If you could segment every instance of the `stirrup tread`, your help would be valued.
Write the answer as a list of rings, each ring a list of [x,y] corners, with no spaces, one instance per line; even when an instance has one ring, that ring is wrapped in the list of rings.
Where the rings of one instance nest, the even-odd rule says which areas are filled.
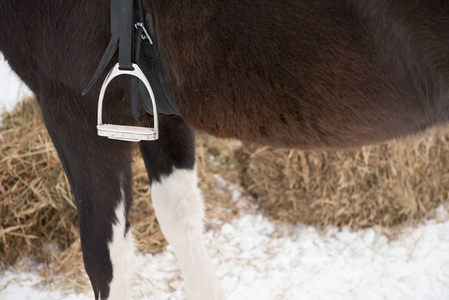
[[[149,141],[152,140],[157,140],[157,134],[154,128],[148,127],[130,126],[126,125],[106,124],[97,124],[98,136],[108,137],[109,139],[113,139],[129,141],[137,142],[143,140]]]

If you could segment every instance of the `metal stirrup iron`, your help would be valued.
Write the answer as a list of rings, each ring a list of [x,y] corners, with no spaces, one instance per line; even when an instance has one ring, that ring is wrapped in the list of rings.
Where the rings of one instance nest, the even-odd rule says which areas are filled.
[[[98,135],[112,139],[135,142],[144,141],[158,140],[158,116],[153,91],[147,79],[137,64],[132,64],[133,70],[120,70],[118,62],[109,73],[103,83],[100,93],[98,105],[97,128]],[[108,84],[116,77],[121,75],[128,75],[137,77],[143,82],[150,95],[153,107],[154,115],[154,127],[152,128],[147,127],[129,126],[109,124],[103,124],[102,119],[103,102],[106,89]]]
[[[158,116],[155,98],[152,87],[141,69],[137,64],[132,62],[133,44],[133,33],[135,29],[134,18],[134,0],[111,0],[111,31],[112,37],[107,49],[89,85],[84,89],[83,94],[87,92],[100,75],[118,47],[119,53],[119,61],[111,70],[105,79],[101,88],[98,104],[97,129],[98,135],[117,140],[137,142],[142,141],[150,141],[158,139]],[[111,124],[103,124],[102,117],[104,96],[108,85],[112,80],[121,75],[129,75],[137,78],[143,83],[149,94],[152,102],[154,124],[152,128],[146,127],[130,126]]]

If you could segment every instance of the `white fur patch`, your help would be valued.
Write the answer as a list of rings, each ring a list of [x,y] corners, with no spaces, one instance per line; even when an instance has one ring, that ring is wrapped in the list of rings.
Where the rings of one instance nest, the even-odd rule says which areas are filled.
[[[193,300],[220,300],[225,299],[216,275],[212,267],[205,247],[202,240],[204,212],[204,205],[200,191],[197,185],[197,179],[196,170],[180,170],[174,169],[172,174],[162,178],[160,183],[154,183],[151,187],[153,203],[157,218],[161,226],[162,231],[167,240],[172,246],[180,264],[185,281],[186,297]]]
[[[125,234],[126,226],[125,195],[122,184],[120,188],[121,198],[119,203],[115,211],[117,221],[112,227],[112,240],[109,244],[109,252],[113,270],[113,277],[111,282],[108,300],[118,300],[131,299],[131,282],[134,270],[134,257],[135,255],[134,240],[131,229]]]

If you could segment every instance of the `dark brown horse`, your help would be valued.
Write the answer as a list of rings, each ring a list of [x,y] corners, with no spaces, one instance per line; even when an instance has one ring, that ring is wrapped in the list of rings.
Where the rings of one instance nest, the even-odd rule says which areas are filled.
[[[148,169],[156,214],[166,237],[176,251],[186,282],[186,294],[189,299],[224,299],[223,294],[209,262],[201,238],[203,227],[203,204],[196,183],[193,127],[221,137],[228,137],[277,146],[308,149],[353,147],[374,143],[424,130],[430,126],[446,122],[449,117],[449,0],[235,0],[221,1],[199,0],[148,0],[143,3],[155,13],[161,59],[168,91],[183,118],[160,118],[160,138],[156,142],[140,142],[140,148]],[[80,93],[94,72],[109,39],[109,0],[1,0],[0,5],[0,49],[12,67],[35,93],[47,127],[71,184],[77,203],[85,267],[92,283],[96,299],[129,299],[129,282],[133,249],[127,216],[131,202],[131,143],[108,140],[96,135],[96,108],[99,83],[83,98]],[[106,95],[109,100],[104,118],[123,124],[151,124],[151,118],[133,119],[129,109],[129,89],[127,79],[119,78],[112,83]]]

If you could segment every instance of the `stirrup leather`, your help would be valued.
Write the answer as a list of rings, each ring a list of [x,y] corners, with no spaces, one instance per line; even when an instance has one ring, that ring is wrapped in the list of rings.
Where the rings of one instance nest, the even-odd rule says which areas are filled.
[[[97,129],[98,135],[112,139],[136,142],[157,140],[159,136],[158,125],[158,111],[166,115],[179,116],[179,113],[169,99],[165,90],[156,43],[156,36],[154,26],[154,17],[150,11],[144,11],[141,0],[110,0],[111,12],[111,38],[104,54],[91,80],[82,92],[84,96],[101,75],[111,59],[118,50],[118,62],[110,71],[102,85],[98,102],[98,115]],[[153,117],[153,128],[107,124],[103,124],[102,118],[104,98],[107,86],[116,76],[127,75],[132,76],[131,89],[131,112],[136,118],[140,113],[141,103]],[[156,96],[163,105],[157,110]],[[142,56],[139,51],[142,46],[143,51]],[[144,58],[146,63],[142,62],[140,58]]]
[[[110,71],[102,85],[99,97],[98,105],[97,128],[98,135],[112,139],[125,141],[138,142],[143,140],[147,141],[158,140],[158,116],[154,94],[150,84],[140,68],[137,64],[132,64],[133,70],[120,70],[118,62]],[[128,126],[111,124],[103,124],[102,119],[103,103],[106,89],[110,82],[116,77],[121,75],[128,75],[136,77],[144,84],[150,96],[154,113],[153,117],[154,119],[153,128],[149,127]]]

